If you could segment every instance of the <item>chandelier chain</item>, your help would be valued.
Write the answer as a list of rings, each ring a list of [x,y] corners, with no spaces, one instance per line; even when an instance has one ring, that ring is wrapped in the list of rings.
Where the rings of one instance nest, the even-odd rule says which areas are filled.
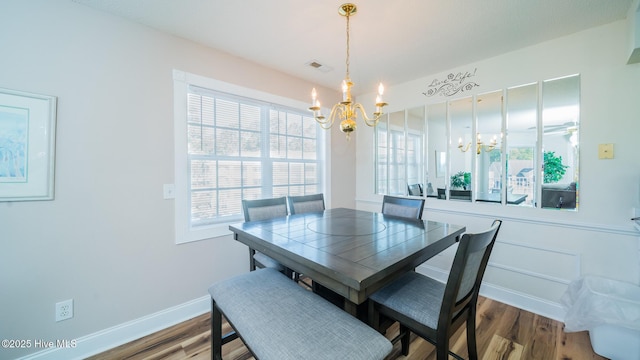
[[[346,79],[350,79],[349,67],[350,63],[350,20],[350,12],[347,12],[346,17]]]

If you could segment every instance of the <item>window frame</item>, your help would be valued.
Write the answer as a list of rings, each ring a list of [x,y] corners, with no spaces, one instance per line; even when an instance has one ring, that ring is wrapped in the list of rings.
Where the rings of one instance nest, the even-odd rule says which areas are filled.
[[[283,108],[298,109],[306,109],[308,104],[295,100],[193,74],[178,70],[173,70],[174,92],[174,164],[175,210],[174,214],[175,222],[175,242],[178,244],[214,238],[231,234],[228,228],[229,224],[243,221],[242,214],[227,217],[218,222],[195,227],[191,225],[190,176],[189,166],[190,158],[188,152],[187,95],[191,86],[229,94],[233,97],[243,98],[257,101],[257,102],[274,104],[276,111]],[[326,136],[324,131],[317,129],[317,162],[319,166],[327,156]],[[325,192],[327,172],[318,166],[318,192]],[[261,132],[269,132],[268,125],[267,128],[262,127]],[[270,159],[271,163],[282,159]],[[265,144],[268,152],[269,145]],[[263,159],[269,156],[263,155]],[[270,184],[271,179],[267,179]]]

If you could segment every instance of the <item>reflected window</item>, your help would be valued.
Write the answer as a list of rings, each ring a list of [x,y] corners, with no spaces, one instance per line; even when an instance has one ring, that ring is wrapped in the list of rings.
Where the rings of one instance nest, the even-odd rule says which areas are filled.
[[[417,191],[409,189],[419,189],[418,196],[422,195],[425,188],[424,184],[425,130],[424,106],[410,110],[390,113],[386,120],[378,123],[376,133],[376,188],[378,194],[395,195],[415,195]]]

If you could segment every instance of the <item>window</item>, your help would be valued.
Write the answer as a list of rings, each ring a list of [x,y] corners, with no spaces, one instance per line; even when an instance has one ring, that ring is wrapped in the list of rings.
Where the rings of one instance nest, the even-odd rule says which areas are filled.
[[[322,157],[317,123],[305,108],[294,102],[288,105],[276,104],[273,100],[287,102],[287,99],[274,99],[265,94],[231,86],[210,80],[204,82],[192,74],[193,80],[176,81],[176,230],[177,242],[191,241],[228,234],[227,223],[243,220],[241,200],[310,194],[322,192],[321,172],[319,166]],[[184,93],[187,104],[180,106],[184,100],[179,93]],[[180,114],[179,108],[183,108],[184,114]]]

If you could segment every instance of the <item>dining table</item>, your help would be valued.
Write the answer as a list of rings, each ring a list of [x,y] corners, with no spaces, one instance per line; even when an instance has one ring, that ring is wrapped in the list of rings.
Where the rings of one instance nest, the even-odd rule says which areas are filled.
[[[325,211],[291,215],[265,220],[239,223],[228,226],[234,235],[234,239],[274,259],[290,269],[311,279],[315,283],[344,298],[343,306],[346,311],[357,317],[358,310],[374,292],[453,245],[466,230],[465,226],[426,220],[401,218],[380,213],[344,208],[332,208]]]

